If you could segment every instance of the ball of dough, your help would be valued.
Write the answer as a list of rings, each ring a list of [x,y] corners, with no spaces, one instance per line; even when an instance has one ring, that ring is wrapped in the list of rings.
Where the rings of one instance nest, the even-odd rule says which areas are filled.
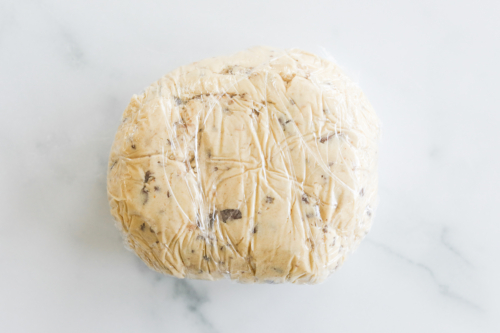
[[[108,170],[108,195],[112,214],[123,232],[126,242],[151,269],[177,277],[213,280],[225,277],[242,282],[257,283],[319,283],[338,268],[369,230],[377,200],[377,141],[379,133],[378,119],[361,90],[344,75],[338,66],[317,56],[297,49],[283,50],[264,47],[255,47],[230,56],[211,58],[178,68],[133,97],[125,111],[111,151]]]

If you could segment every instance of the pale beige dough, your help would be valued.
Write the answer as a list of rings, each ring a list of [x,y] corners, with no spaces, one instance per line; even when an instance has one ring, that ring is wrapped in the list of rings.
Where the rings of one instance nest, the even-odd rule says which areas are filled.
[[[324,280],[343,263],[348,253],[355,248],[370,228],[377,201],[377,145],[379,122],[372,108],[359,88],[344,75],[337,65],[306,52],[295,49],[285,51],[266,47],[256,47],[230,56],[211,58],[182,67],[161,78],[139,95],[134,95],[125,111],[112,148],[108,170],[108,194],[112,214],[122,230],[127,243],[147,265],[158,271],[181,278],[216,279],[226,277],[243,282],[274,283],[317,283]]]

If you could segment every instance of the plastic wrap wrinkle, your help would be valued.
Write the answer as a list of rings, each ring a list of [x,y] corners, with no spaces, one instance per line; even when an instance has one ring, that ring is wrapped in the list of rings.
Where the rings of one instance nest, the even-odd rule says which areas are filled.
[[[256,47],[233,55],[206,59],[180,68],[166,75],[139,95],[134,95],[124,114],[111,151],[108,170],[108,196],[112,214],[118,222],[127,243],[148,266],[160,272],[182,278],[209,279],[227,278],[246,283],[320,283],[340,266],[370,229],[377,204],[377,143],[379,132],[378,119],[360,89],[345,76],[336,64],[295,48],[287,51],[264,47]]]

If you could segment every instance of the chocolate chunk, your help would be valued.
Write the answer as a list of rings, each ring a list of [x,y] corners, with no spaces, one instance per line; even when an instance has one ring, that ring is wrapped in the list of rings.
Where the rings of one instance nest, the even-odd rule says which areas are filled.
[[[227,210],[222,210],[220,213],[222,220],[225,224],[228,221],[239,219],[243,218],[242,217],[242,214],[240,210],[236,209],[225,209]]]

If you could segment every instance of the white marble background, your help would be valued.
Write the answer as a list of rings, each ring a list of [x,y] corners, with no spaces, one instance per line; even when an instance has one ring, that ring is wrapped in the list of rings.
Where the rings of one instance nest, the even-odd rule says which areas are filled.
[[[0,1],[0,332],[274,332],[500,332],[500,194],[500,84],[500,6],[498,1],[425,0],[421,1],[210,1]],[[283,47],[299,47],[316,53],[329,52],[363,88],[383,121],[380,162],[380,205],[372,232],[341,270],[320,286],[271,285],[242,285],[229,282],[183,281],[153,273],[124,247],[108,211],[105,183],[107,157],[120,117],[131,96],[174,68],[202,58],[228,53],[259,44]]]

